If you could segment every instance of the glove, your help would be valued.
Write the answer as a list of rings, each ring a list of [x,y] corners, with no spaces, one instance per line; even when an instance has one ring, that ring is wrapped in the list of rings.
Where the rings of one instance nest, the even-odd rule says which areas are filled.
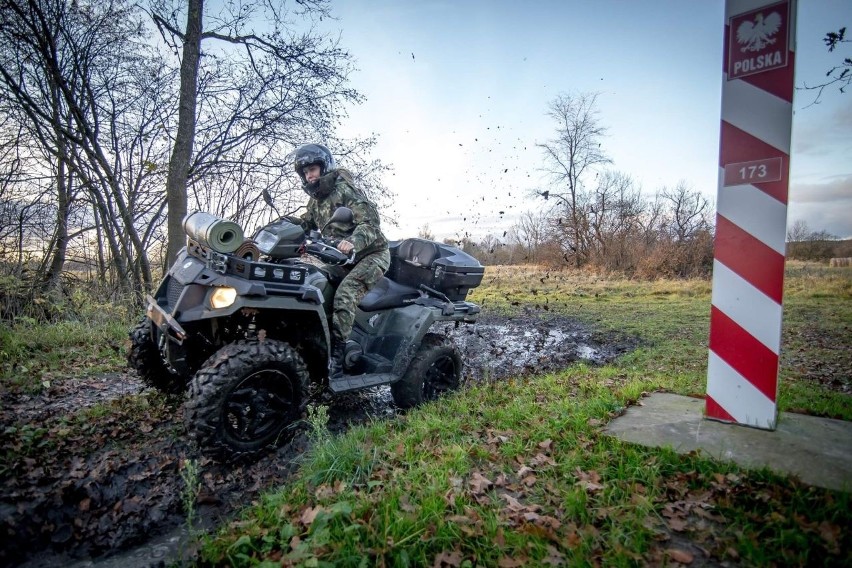
[[[286,215],[281,217],[281,220],[283,220],[301,227],[302,223],[302,219],[300,217],[291,215]]]

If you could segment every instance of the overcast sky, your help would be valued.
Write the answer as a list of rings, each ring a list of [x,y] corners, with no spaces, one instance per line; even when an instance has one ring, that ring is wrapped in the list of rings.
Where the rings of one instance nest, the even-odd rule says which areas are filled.
[[[721,98],[724,1],[619,1],[387,0],[348,0],[333,3],[334,21],[322,23],[328,30],[340,30],[342,46],[354,55],[359,70],[352,77],[353,84],[368,100],[352,109],[342,128],[349,135],[379,134],[378,156],[395,168],[385,182],[396,195],[393,213],[400,225],[385,227],[389,238],[412,236],[427,223],[438,238],[494,234],[498,237],[514,223],[520,213],[547,205],[530,197],[530,190],[542,186],[542,151],[535,145],[553,137],[556,125],[546,114],[548,103],[561,93],[598,92],[599,120],[609,131],[601,146],[613,161],[612,167],[632,176],[648,195],[683,180],[715,201],[717,191],[719,123]],[[812,229],[852,238],[852,92],[842,94],[832,87],[815,106],[813,91],[796,90],[788,224],[803,218]],[[852,23],[852,0],[799,0],[796,85],[815,84],[852,52],[849,47],[829,55],[822,40],[826,33]]]

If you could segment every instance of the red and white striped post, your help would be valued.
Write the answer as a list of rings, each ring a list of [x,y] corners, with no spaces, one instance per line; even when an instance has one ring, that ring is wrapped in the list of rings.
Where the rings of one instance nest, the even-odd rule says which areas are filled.
[[[725,50],[721,121],[720,157],[710,330],[706,412],[707,418],[773,430],[776,424],[776,406],[782,318],[782,308],[793,91],[796,0],[726,0]]]

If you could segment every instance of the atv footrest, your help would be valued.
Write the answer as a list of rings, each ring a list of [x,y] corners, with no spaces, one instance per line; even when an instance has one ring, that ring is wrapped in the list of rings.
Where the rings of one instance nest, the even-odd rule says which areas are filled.
[[[340,393],[353,391],[369,387],[389,384],[397,378],[393,373],[374,373],[373,374],[351,375],[344,375],[338,378],[329,379],[329,388],[334,393]]]

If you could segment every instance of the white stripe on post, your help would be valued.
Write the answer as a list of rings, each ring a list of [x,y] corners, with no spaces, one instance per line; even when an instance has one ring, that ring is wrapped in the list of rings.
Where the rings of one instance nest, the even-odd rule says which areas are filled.
[[[717,212],[783,256],[786,249],[786,227],[787,207],[767,194],[751,185],[742,185],[723,187],[720,177],[720,187],[717,200]],[[754,215],[753,211],[762,211],[762,215]],[[724,170],[720,170],[720,176],[724,176]]]
[[[768,93],[743,81],[733,80],[723,84],[723,96],[724,104],[721,119],[755,136],[785,153],[789,155],[791,141],[790,132],[792,121],[792,104]]]
[[[743,329],[766,346],[776,354],[780,353],[780,324],[782,313],[781,307],[737,274],[718,261],[714,261],[714,280],[712,298],[712,304],[741,325]]]
[[[708,385],[708,395],[722,406],[738,423],[770,429],[774,428],[775,402],[769,399],[751,387],[751,383],[711,351],[708,362],[708,371],[713,373],[719,379]]]

